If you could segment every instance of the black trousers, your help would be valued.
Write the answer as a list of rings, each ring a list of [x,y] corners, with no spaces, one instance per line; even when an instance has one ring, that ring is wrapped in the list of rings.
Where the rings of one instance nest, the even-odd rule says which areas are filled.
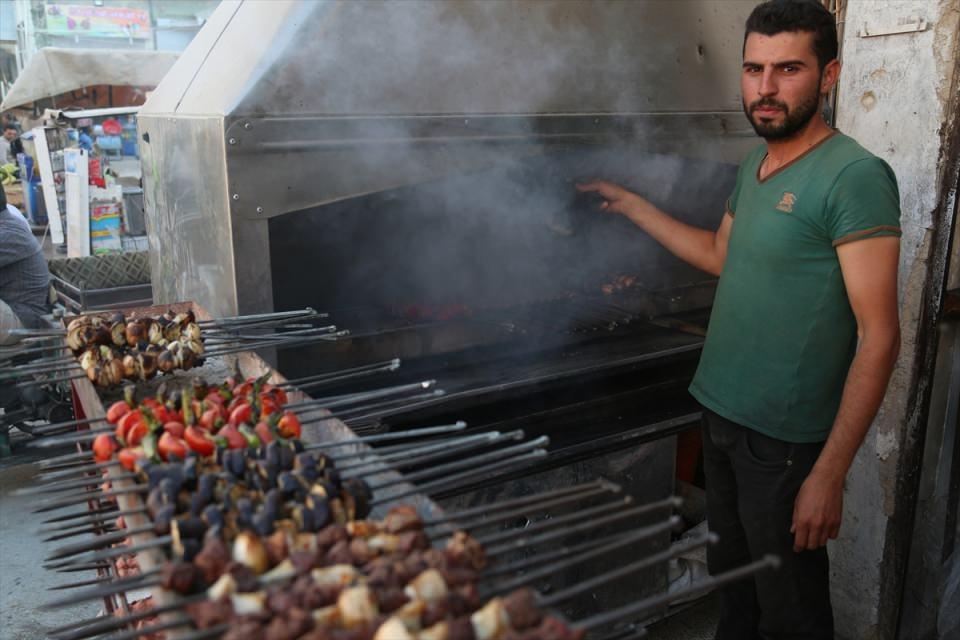
[[[709,528],[719,536],[720,542],[707,550],[710,574],[717,574],[772,554],[781,557],[781,569],[757,574],[754,579],[738,582],[719,589],[720,615],[716,640],[833,640],[833,619],[829,593],[829,565],[826,548],[796,553],[792,550],[794,537],[790,532],[795,498],[803,482],[816,461],[824,443],[798,444],[778,440],[732,422],[704,408],[703,419],[703,447]]]

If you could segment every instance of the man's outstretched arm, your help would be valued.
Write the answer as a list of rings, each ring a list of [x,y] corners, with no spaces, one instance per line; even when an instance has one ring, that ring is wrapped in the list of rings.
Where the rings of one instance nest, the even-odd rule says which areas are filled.
[[[672,253],[693,266],[718,277],[724,264],[733,216],[725,214],[716,232],[691,226],[679,221],[660,210],[645,199],[615,184],[605,181],[596,181],[576,186],[580,191],[597,192],[607,201],[601,206],[603,210],[624,215]]]
[[[815,549],[825,545],[828,538],[837,538],[841,524],[844,481],[854,458],[882,402],[899,350],[900,339],[897,294],[897,273],[899,258],[899,237],[876,237],[840,245],[837,251],[845,285],[858,327],[859,346],[847,376],[839,409],[827,441],[817,461],[800,490],[795,502],[792,532],[795,536],[794,550]]]

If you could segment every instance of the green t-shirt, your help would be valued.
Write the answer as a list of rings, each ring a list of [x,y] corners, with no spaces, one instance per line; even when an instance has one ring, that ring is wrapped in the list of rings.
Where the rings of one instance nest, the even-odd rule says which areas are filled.
[[[719,281],[702,357],[689,391],[700,403],[723,417],[776,438],[792,442],[818,442],[827,439],[838,409],[845,379],[857,346],[857,328],[843,280],[835,246],[843,243],[883,235],[900,236],[899,193],[892,168],[847,136],[837,133],[761,181],[757,173],[765,155],[765,145],[750,153],[740,167],[734,191],[728,203],[728,213],[734,216],[726,260]]]

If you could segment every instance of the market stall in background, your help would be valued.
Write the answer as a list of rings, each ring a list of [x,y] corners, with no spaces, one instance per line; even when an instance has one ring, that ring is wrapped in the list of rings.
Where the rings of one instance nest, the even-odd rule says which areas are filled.
[[[147,51],[56,49],[48,47],[33,57],[4,99],[3,109],[17,115],[25,129],[20,137],[24,150],[5,170],[5,187],[12,203],[20,208],[34,228],[52,243],[51,273],[59,301],[72,311],[140,303],[150,299],[139,150],[136,132],[136,115],[148,92],[158,83],[177,57],[176,53]],[[41,103],[57,106],[36,111]]]
[[[145,249],[139,152],[136,136],[136,113],[149,91],[159,82],[178,56],[174,52],[60,49],[47,48],[35,55],[6,95],[1,108],[18,116],[24,130],[21,135],[24,147],[15,167],[20,186],[11,185],[31,223],[38,226],[49,225],[53,244],[72,257]],[[49,103],[55,107],[36,112],[36,105]]]

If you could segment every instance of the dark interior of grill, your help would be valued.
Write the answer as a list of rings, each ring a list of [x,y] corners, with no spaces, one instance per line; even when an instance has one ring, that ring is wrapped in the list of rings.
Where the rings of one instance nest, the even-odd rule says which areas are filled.
[[[291,377],[400,357],[404,365],[389,379],[392,384],[435,378],[446,396],[361,415],[348,415],[353,426],[397,429],[460,418],[475,428],[522,426],[529,434],[549,434],[553,461],[561,465],[564,451],[581,456],[605,450],[604,438],[696,411],[685,390],[694,369],[713,295],[714,279],[674,258],[624,218],[576,201],[573,183],[601,175],[637,190],[688,223],[716,226],[735,177],[734,165],[623,149],[566,150],[440,181],[352,199],[271,219],[270,233],[275,309],[309,306],[330,311],[335,322],[351,328],[354,338],[334,344],[282,352],[280,366]],[[382,380],[336,389],[342,394],[383,384]]]
[[[395,430],[466,420],[471,431],[524,429],[528,437],[550,436],[549,455],[509,474],[480,479],[435,495],[447,508],[478,505],[575,480],[604,476],[647,502],[675,493],[675,433],[696,426],[698,407],[686,391],[700,352],[716,280],[673,257],[622,216],[600,211],[574,190],[574,183],[602,175],[640,193],[689,224],[716,227],[735,178],[735,166],[683,157],[653,154],[625,147],[564,150],[434,182],[356,198],[271,219],[269,225],[275,309],[311,307],[330,311],[333,321],[352,330],[350,340],[278,353],[280,368],[291,378],[401,357],[403,366],[389,377],[324,389],[319,395],[346,393],[435,378],[446,395],[338,413],[354,430]],[[664,568],[642,574],[630,592],[598,589],[588,605],[565,613],[581,615],[664,589],[666,578]],[[668,545],[669,536],[649,542],[643,553]],[[565,575],[558,581],[576,583],[577,575]]]
[[[676,260],[622,216],[596,211],[596,205],[577,201],[574,183],[602,175],[636,190],[685,221],[707,227],[717,225],[736,172],[733,165],[620,149],[577,150],[553,153],[431,183],[348,200],[271,219],[270,233],[275,309],[309,306],[330,311],[335,322],[351,328],[354,339],[330,345],[280,353],[282,368],[294,377],[398,357],[404,362],[390,383],[435,378],[448,395],[399,412],[370,416],[394,428],[450,417],[474,421],[478,426],[529,418],[528,430],[542,420],[557,445],[620,430],[690,410],[684,389],[693,369],[713,295],[714,279]],[[360,383],[339,391],[346,392],[370,386]]]

